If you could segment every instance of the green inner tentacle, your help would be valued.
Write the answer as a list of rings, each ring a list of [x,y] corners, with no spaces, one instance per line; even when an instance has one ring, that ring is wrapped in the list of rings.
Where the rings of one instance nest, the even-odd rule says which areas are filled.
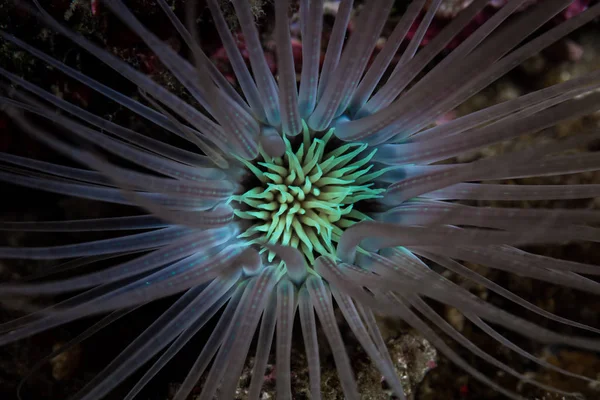
[[[333,127],[322,135],[310,131],[303,121],[302,141],[294,152],[292,144],[284,135],[283,139],[286,147],[285,155],[274,159],[261,152],[262,160],[251,162],[239,159],[259,181],[259,185],[240,195],[234,195],[232,199],[246,205],[241,209],[235,210],[235,216],[256,222],[238,237],[248,239],[249,243],[270,243],[291,246],[300,250],[305,256],[310,266],[317,255],[334,255],[336,244],[344,230],[355,223],[370,218],[354,208],[357,202],[379,198],[385,189],[373,188],[373,180],[386,171],[370,172],[373,166],[370,162],[376,151],[366,152],[367,144],[351,143],[332,148],[331,141],[334,131]],[[268,260],[272,261],[276,254],[268,253]]]

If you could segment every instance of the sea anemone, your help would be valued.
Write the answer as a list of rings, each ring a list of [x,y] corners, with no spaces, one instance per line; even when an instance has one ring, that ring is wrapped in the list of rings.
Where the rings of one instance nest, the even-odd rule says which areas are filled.
[[[526,134],[547,131],[558,123],[592,114],[600,109],[600,75],[598,71],[478,111],[435,127],[431,123],[533,55],[600,15],[599,4],[552,28],[544,25],[569,5],[569,0],[547,0],[513,17],[525,0],[510,1],[445,57],[435,59],[489,1],[475,0],[419,51],[419,45],[441,0],[432,0],[419,28],[393,68],[389,65],[426,0],[413,0],[370,66],[370,57],[394,3],[390,0],[375,0],[363,5],[350,38],[344,38],[354,1],[341,1],[321,67],[322,0],[299,0],[303,66],[298,85],[290,40],[289,0],[274,1],[277,77],[270,72],[249,1],[231,0],[250,57],[248,69],[217,0],[206,1],[240,88],[233,87],[198,45],[194,9],[187,10],[187,24],[180,22],[165,0],[156,0],[188,46],[193,65],[147,29],[120,0],[107,0],[103,3],[146,43],[153,53],[186,90],[188,102],[81,35],[63,27],[34,0],[37,10],[28,11],[137,86],[142,101],[109,87],[1,30],[1,38],[170,133],[186,141],[164,142],[94,114],[43,89],[3,68],[1,105],[17,126],[53,151],[80,165],[63,165],[1,152],[0,181],[39,190],[130,206],[131,215],[80,220],[0,222],[1,230],[51,232],[128,232],[92,241],[46,247],[0,247],[1,259],[51,260],[76,259],[60,269],[80,267],[102,259],[118,259],[112,266],[63,278],[1,283],[0,298],[14,308],[14,298],[61,296],[56,304],[0,325],[0,344],[4,345],[83,317],[110,313],[76,340],[84,338],[147,302],[178,294],[177,300],[74,397],[80,400],[100,400],[141,367],[150,364],[124,399],[131,399],[210,321],[217,322],[174,398],[185,400],[204,375],[199,399],[233,399],[245,360],[257,335],[249,398],[259,399],[272,342],[276,361],[276,394],[279,399],[292,398],[290,358],[296,315],[301,327],[313,399],[322,398],[318,328],[330,346],[345,398],[361,398],[335,314],[340,314],[398,399],[406,396],[375,319],[377,315],[403,319],[460,368],[511,399],[523,398],[477,370],[441,338],[440,332],[500,370],[530,384],[566,396],[574,395],[532,380],[476,346],[432,309],[431,300],[453,307],[498,343],[543,367],[593,383],[592,379],[561,369],[519,347],[502,334],[506,329],[542,343],[560,344],[590,351],[600,351],[599,329],[547,312],[464,265],[472,263],[598,295],[600,285],[591,278],[600,274],[599,266],[549,257],[523,250],[522,246],[580,241],[598,242],[599,211],[584,209],[484,207],[484,200],[517,201],[588,199],[600,195],[600,184],[512,185],[484,181],[578,173],[600,170],[599,153],[582,151],[600,136],[596,129],[462,164],[453,158],[467,152]],[[585,332],[576,337],[547,329],[486,302],[439,273],[448,269],[536,314]]]

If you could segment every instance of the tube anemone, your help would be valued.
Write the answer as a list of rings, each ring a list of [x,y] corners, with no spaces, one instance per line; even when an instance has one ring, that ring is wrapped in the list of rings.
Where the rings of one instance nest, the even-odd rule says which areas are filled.
[[[598,295],[600,267],[523,251],[522,246],[599,241],[600,212],[589,209],[482,207],[472,201],[503,201],[588,199],[600,196],[600,185],[512,185],[488,182],[522,177],[559,175],[600,170],[598,153],[577,151],[600,138],[598,129],[462,164],[454,160],[462,154],[526,134],[544,132],[563,122],[591,114],[600,110],[599,71],[501,103],[432,128],[433,120],[464,102],[522,62],[600,15],[600,4],[550,29],[544,25],[569,5],[567,0],[547,0],[518,14],[526,0],[511,0],[439,62],[431,63],[487,4],[487,0],[475,0],[422,49],[418,47],[441,1],[431,1],[416,32],[391,73],[387,73],[402,41],[424,6],[425,0],[413,0],[378,55],[368,62],[395,2],[378,0],[359,10],[354,33],[344,36],[354,8],[353,0],[341,0],[329,42],[321,45],[323,1],[299,0],[303,66],[296,72],[293,58],[288,0],[274,1],[277,76],[270,71],[249,1],[232,0],[238,25],[247,47],[248,68],[217,0],[206,1],[238,85],[234,87],[199,46],[193,0],[186,13],[190,21],[181,22],[165,0],[156,1],[190,50],[191,63],[142,24],[121,0],[105,0],[104,5],[142,40],[187,93],[180,97],[94,42],[62,25],[35,0],[29,13],[132,83],[140,96],[126,94],[54,58],[8,32],[0,31],[3,40],[134,113],[136,118],[178,139],[165,142],[118,124],[51,93],[2,67],[0,106],[16,126],[57,155],[72,159],[77,167],[0,152],[0,181],[37,190],[132,207],[129,215],[107,218],[29,222],[0,221],[0,231],[76,232],[107,231],[103,239],[43,247],[0,247],[0,259],[47,260],[75,259],[58,269],[72,269],[115,257],[110,266],[65,277],[0,282],[0,299],[60,295],[62,300],[42,310],[0,324],[0,346],[91,315],[107,315],[73,341],[77,343],[148,302],[178,294],[178,298],[73,398],[80,400],[102,400],[143,366],[147,367],[123,398],[132,399],[212,320],[214,326],[173,398],[185,400],[201,380],[199,399],[233,399],[255,335],[257,339],[248,398],[259,399],[269,356],[274,347],[277,399],[293,399],[291,356],[295,320],[298,313],[308,367],[311,399],[322,398],[318,326],[331,349],[344,397],[362,398],[335,314],[339,313],[397,398],[407,398],[374,316],[399,318],[420,332],[440,352],[473,377],[512,400],[523,397],[479,371],[443,340],[441,333],[496,368],[538,388],[565,396],[576,395],[534,380],[479,348],[433,310],[432,301],[452,307],[501,345],[545,368],[590,383],[594,380],[559,368],[517,346],[504,335],[507,330],[545,344],[559,344],[589,351],[600,351],[599,329],[554,314],[522,298],[465,265],[470,263]],[[446,278],[441,270],[449,270],[539,316],[582,332],[568,335],[538,325],[483,300]],[[321,67],[321,47],[327,47]]]

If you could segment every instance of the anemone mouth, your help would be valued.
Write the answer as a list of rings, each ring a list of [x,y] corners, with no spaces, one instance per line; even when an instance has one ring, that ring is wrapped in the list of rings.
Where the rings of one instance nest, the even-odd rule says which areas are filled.
[[[247,167],[250,176],[244,185],[244,192],[231,197],[239,206],[234,212],[236,216],[249,222],[249,228],[238,236],[253,244],[267,243],[289,246],[299,250],[311,266],[319,255],[335,256],[335,246],[345,229],[358,222],[370,219],[365,213],[365,206],[368,201],[382,197],[385,188],[376,188],[374,180],[385,171],[372,172],[374,166],[371,161],[377,150],[368,148],[364,143],[342,143],[334,138],[334,128],[323,131],[312,131],[303,120],[302,134],[291,138],[283,137],[285,151],[281,157],[272,157],[261,149],[260,157],[253,161],[239,160]],[[276,257],[275,253],[268,251],[267,258],[270,263]],[[267,248],[260,251],[267,252]]]

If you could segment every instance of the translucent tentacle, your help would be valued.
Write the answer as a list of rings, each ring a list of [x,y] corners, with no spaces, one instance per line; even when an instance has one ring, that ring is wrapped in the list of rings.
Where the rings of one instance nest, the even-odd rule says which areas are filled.
[[[409,91],[406,95],[389,107],[372,116],[356,121],[345,123],[336,134],[345,140],[357,140],[362,138],[373,144],[379,144],[401,132],[412,133],[410,122],[419,124],[423,119],[418,112],[428,112],[438,104],[444,95],[449,103],[467,92],[472,94],[471,88],[485,80],[486,84],[482,88],[506,72],[507,67],[514,68],[517,64],[513,64],[514,59],[525,58],[531,55],[533,51],[539,51],[539,48],[531,47],[529,43],[501,60],[497,61],[521,41],[523,36],[528,35],[566,6],[569,2],[560,0],[550,0],[515,22],[511,29],[492,37],[483,43],[481,47],[468,56],[453,64],[452,71],[438,70],[428,83],[430,87],[436,88],[434,93],[414,89],[423,84],[423,80]],[[535,42],[535,46],[548,45],[561,37],[553,30],[541,36]],[[477,79],[464,73],[477,65]],[[498,66],[503,66],[502,72],[498,74]],[[560,24],[560,28],[565,29],[565,24]],[[451,72],[455,78],[448,77]]]
[[[356,255],[357,248],[360,244],[364,248],[373,251],[383,248],[401,246],[437,245],[441,243],[449,248],[462,245],[467,246],[477,246],[511,244],[528,244],[562,242],[580,234],[575,228],[570,234],[567,230],[560,232],[553,231],[547,232],[548,225],[537,226],[530,232],[514,232],[494,231],[482,229],[458,229],[442,226],[430,226],[426,227],[412,226],[404,226],[373,221],[364,221],[356,224],[347,229],[340,238],[336,254],[344,262],[352,263]]]
[[[140,379],[123,400],[133,400],[137,395],[148,383],[195,335],[221,308],[227,302],[231,302],[235,301],[232,295],[235,296],[233,288],[222,296],[202,314],[196,318],[192,325],[183,331],[172,343],[166,351],[162,353],[160,357],[144,375]],[[235,291],[236,295],[239,292]]]
[[[194,364],[190,369],[184,381],[174,396],[174,400],[185,400],[212,359],[219,349],[226,337],[227,331],[232,322],[232,318],[234,315],[247,290],[248,281],[241,281],[237,287],[235,292],[227,305],[216,326],[212,331],[211,335]]]
[[[428,280],[430,284],[421,286],[424,295],[467,312],[471,312],[481,317],[527,337],[533,338],[540,342],[547,343],[561,343],[589,350],[600,348],[600,341],[584,337],[563,335],[549,330],[518,317],[492,305],[453,283],[441,275],[431,270],[421,263],[410,252],[404,251],[393,250],[385,252],[392,255],[389,259],[370,253],[370,258],[375,261],[372,265],[378,273],[391,279],[401,266],[402,272],[421,280]],[[397,279],[405,279],[402,275]],[[482,265],[490,264],[483,261]],[[562,274],[565,278],[569,274]],[[590,281],[599,286],[596,282]]]
[[[265,110],[262,103],[258,90],[254,81],[247,68],[238,48],[235,40],[229,29],[224,17],[216,0],[208,0],[207,2],[217,30],[234,72],[241,88],[256,118],[262,122],[266,122]]]
[[[102,285],[70,299],[60,304],[61,308],[51,307],[44,310],[41,318],[16,329],[0,338],[0,343],[5,344],[80,318],[117,309],[134,306],[181,292],[193,287],[201,286],[218,276],[229,272],[233,276],[239,276],[240,269],[230,267],[240,253],[234,249],[226,248],[222,252],[213,251],[210,255],[202,257],[187,257],[188,264],[174,264],[144,277],[117,284]]]
[[[562,335],[551,331],[509,313],[490,304],[460,287],[428,268],[420,262],[411,253],[392,250],[390,259],[371,253],[362,256],[362,261],[366,259],[369,263],[368,267],[389,280],[403,281],[408,276],[428,283],[418,286],[421,294],[464,311],[473,313],[487,320],[503,326],[524,336],[533,338],[544,343],[562,343],[589,350],[600,348],[600,341],[583,337]],[[389,250],[386,254],[390,254]]]
[[[458,274],[471,280],[476,283],[481,285],[492,291],[537,314],[546,317],[546,318],[595,333],[600,333],[600,330],[556,315],[540,308],[516,295],[459,263],[447,257],[442,256],[438,256],[429,252],[418,249],[411,248],[417,254],[421,255]]]
[[[344,394],[349,399],[360,399],[348,356],[337,324],[333,310],[333,305],[330,291],[325,285],[321,278],[311,275],[306,282],[306,286],[310,294],[313,305],[318,316],[332,351]]]
[[[317,400],[321,400],[321,376],[319,356],[319,350],[317,337],[315,317],[311,298],[306,285],[303,285],[299,292],[299,311],[303,337],[306,354],[307,358],[309,374],[309,382],[311,398]]]
[[[139,307],[132,308],[115,311],[100,320],[75,337],[65,344],[54,350],[49,354],[37,362],[34,366],[30,368],[26,375],[19,383],[17,390],[17,395],[20,400],[21,398],[21,392],[28,379],[44,365],[45,363],[50,361],[59,355],[69,350],[112,323],[124,317]]]
[[[524,0],[512,0],[505,5],[478,29],[466,39],[447,57],[436,65],[434,69],[412,87],[409,93],[418,93],[426,84],[430,87],[441,87],[439,81],[445,82],[452,81],[454,78],[448,78],[449,71],[453,71],[454,66],[458,64],[468,57],[472,51],[477,52],[483,52],[483,49],[487,42],[483,44],[480,48],[474,51],[479,44],[485,39],[505,20],[525,2]],[[405,123],[401,132],[396,135],[393,140],[400,140],[410,135],[425,125],[424,119],[434,120],[434,115],[440,115],[434,111],[439,104],[433,102],[434,106],[428,105],[416,113],[420,113],[419,122],[416,127],[409,126]],[[518,26],[518,24],[513,24],[512,30],[520,33],[524,37],[536,27],[535,20],[523,28]],[[453,90],[441,90],[441,95],[445,95]],[[491,46],[490,42],[490,46],[494,51],[501,47],[497,45]],[[478,58],[477,65],[483,68],[483,63]],[[507,45],[509,41],[503,41],[501,45]],[[494,41],[494,37],[488,39],[488,42]],[[433,98],[436,94],[435,92],[429,95]],[[525,30],[525,32],[520,32],[520,30]],[[424,115],[431,116],[426,118]]]
[[[27,110],[43,116],[58,123],[73,134],[98,146],[122,158],[154,171],[180,180],[195,181],[204,181],[208,179],[215,180],[220,179],[224,180],[226,176],[222,171],[212,168],[190,167],[138,149],[133,146],[123,143],[97,131],[88,128],[70,119],[61,116],[51,111],[50,109],[25,95],[19,94],[19,96],[38,107],[34,108],[28,107]]]
[[[118,204],[135,205],[136,201],[125,197],[120,189],[101,187],[88,185],[67,183],[46,179],[28,177],[0,171],[0,181],[40,190],[83,198],[108,202]],[[137,196],[146,199],[153,204],[171,209],[196,211],[209,209],[215,206],[213,201],[207,202],[201,199],[197,199],[192,197],[185,198],[172,196],[156,193],[138,193]]]
[[[181,164],[175,164],[189,174],[194,173],[206,177],[213,177],[218,178],[223,175],[222,172],[215,168],[213,163],[205,156],[175,147],[131,130],[99,117],[87,111],[53,95],[26,81],[11,74],[10,79],[16,83],[54,105],[70,113],[74,116],[80,119],[112,134],[126,141],[150,151],[165,158],[169,158]],[[0,68],[0,73],[4,72]]]
[[[267,304],[267,307],[263,313],[261,323],[252,373],[252,377],[248,391],[248,398],[252,400],[256,400],[260,398],[260,394],[264,381],[264,377],[274,335],[277,317],[277,293],[273,293]]]
[[[299,250],[289,246],[281,246],[269,244],[265,244],[265,247],[277,254],[285,263],[286,270],[288,278],[295,284],[299,286],[305,281],[308,273],[308,267],[305,258]]]
[[[28,275],[20,281],[24,283],[39,280],[43,278],[47,278],[55,274],[82,268],[101,261],[119,258],[123,256],[127,256],[145,252],[148,250],[135,250],[135,251],[96,256],[85,257],[81,257],[64,262],[59,263],[48,268],[38,273]]]
[[[146,362],[159,351],[165,347],[180,334],[187,329],[228,291],[237,280],[229,277],[216,280],[204,289],[195,288],[190,290],[176,302],[139,336],[114,360],[98,375],[83,388],[75,398],[79,400],[89,400],[99,398],[107,393]]]
[[[401,383],[392,365],[388,363],[376,347],[368,333],[350,297],[341,293],[338,289],[333,289],[332,292],[334,297],[351,329],[375,365],[383,375],[393,391],[395,395],[404,400],[406,399]]]
[[[0,288],[3,295],[34,295],[59,293],[74,291],[117,281],[164,266],[181,259],[186,259],[182,262],[173,264],[170,268],[175,269],[179,263],[184,265],[190,262],[189,256],[195,259],[203,256],[207,251],[228,241],[239,232],[228,226],[212,230],[189,234],[179,237],[167,237],[173,242],[165,246],[164,238],[161,244],[154,244],[153,247],[163,244],[162,248],[144,256],[135,259],[100,271],[58,281],[52,281],[40,283],[22,284],[0,284]],[[117,238],[113,242],[126,242],[128,238]],[[135,249],[125,250],[130,251]]]
[[[56,259],[96,255],[116,253],[142,249],[149,249],[166,245],[190,231],[181,227],[168,227],[163,229],[116,238],[99,240],[85,243],[46,247],[15,248],[13,247],[0,247],[0,257],[5,258],[40,259]]]
[[[259,140],[261,145],[262,150],[270,157],[281,157],[285,154],[286,146],[281,135],[275,128],[269,127],[263,127]]]
[[[371,337],[381,354],[385,360],[391,367],[393,370],[394,366],[392,361],[385,342],[380,331],[376,321],[372,310],[363,306],[361,303],[357,302],[355,304],[364,322]]]
[[[235,325],[230,326],[224,342],[217,355],[200,396],[200,400],[208,400],[213,398],[220,383],[221,391],[219,397],[232,398],[236,388],[236,383],[239,378],[253,335],[259,322],[259,318],[265,307],[270,293],[279,278],[280,274],[274,267],[264,269],[262,273],[256,277],[250,282],[247,291],[231,321],[236,321]]]
[[[356,114],[356,118],[361,118],[379,111],[387,107],[426,66],[436,55],[440,53],[455,36],[462,31],[473,18],[488,4],[488,0],[475,0],[473,3],[461,12],[421,51],[417,55],[413,60],[401,66],[401,67]]]
[[[487,385],[498,392],[503,394],[509,398],[515,400],[524,400],[526,399],[504,388],[488,378],[483,374],[468,363],[457,354],[424,322],[407,307],[398,297],[394,296],[397,300],[398,310],[398,316],[420,332],[426,339],[456,365],[464,370],[476,379]]]
[[[600,154],[594,153],[579,153],[572,155],[566,155],[531,157],[527,160],[520,159],[518,163],[512,162],[504,163],[504,168],[483,169],[481,174],[476,173],[466,180],[492,180],[550,176],[593,171],[600,169]],[[405,179],[420,176],[426,176],[431,173],[445,171],[447,172],[464,164],[445,164],[441,165],[412,165],[400,167],[388,170],[376,179],[383,183],[395,183]]]
[[[415,20],[425,3],[425,0],[417,0],[412,2],[404,13],[386,42],[383,48],[378,54],[358,86],[348,107],[350,114],[354,114],[364,105],[375,89],[403,41],[411,26]],[[397,68],[401,65],[399,61]]]
[[[361,35],[352,35],[346,46],[339,64],[334,72],[334,76],[330,78],[324,91],[308,121],[308,125],[314,130],[321,131],[329,127],[333,119],[344,112],[357,85],[367,63],[371,52],[379,36],[392,5],[392,1],[386,0],[376,0],[372,7],[365,9],[359,20]]]
[[[315,270],[332,285],[338,288],[358,301],[370,307],[376,307],[381,313],[389,313],[393,311],[386,308],[375,299],[373,295],[365,292],[362,286],[369,286],[378,287],[381,279],[369,271],[346,263],[337,264],[332,258],[322,256],[317,259],[315,263]],[[404,284],[399,286],[394,286],[393,290],[407,289],[408,285]]]
[[[520,185],[460,183],[449,187],[424,194],[420,197],[439,200],[488,200],[521,201],[563,199],[591,198],[600,196],[600,185],[594,184],[566,185]]]
[[[64,232],[91,231],[139,230],[161,228],[168,226],[168,224],[151,215],[134,216],[90,219],[72,220],[52,221],[0,221],[0,230],[5,231],[21,231]]]
[[[517,111],[522,110],[558,95],[580,90],[587,87],[600,79],[600,71],[593,71],[583,76],[574,78],[528,94],[476,111],[443,124],[420,132],[413,136],[411,140],[416,142],[426,140],[447,136],[463,132],[478,125],[486,123],[505,116]]]
[[[203,137],[197,134],[184,124],[180,122],[177,118],[156,100],[143,90],[138,89],[139,94],[162,114],[179,130],[180,134],[184,136],[201,150],[214,164],[223,169],[227,169],[229,164],[224,155],[225,151],[230,152],[230,146],[220,137],[211,137],[209,142]],[[217,148],[212,147],[210,142],[214,143]]]
[[[417,297],[411,297],[406,300],[417,309],[421,313],[445,333],[464,347],[487,362],[522,381],[548,391],[554,392],[561,395],[571,396],[576,393],[566,392],[558,389],[538,382],[531,378],[514,370],[482,350],[469,340],[462,335],[439,315],[421,299]]]
[[[466,206],[458,204],[434,201],[414,201],[391,209],[383,213],[375,214],[377,220],[393,223],[405,226],[417,225],[421,226],[442,225],[459,225],[464,226],[487,227],[514,231],[529,230],[534,226],[542,224],[548,227],[569,227],[573,224],[583,224],[599,222],[600,212],[592,210],[546,209],[534,209]]]
[[[194,68],[168,46],[160,41],[156,36],[142,26],[120,0],[113,0],[107,4],[126,25],[137,33],[155,53],[159,59],[163,62],[194,97],[200,103],[214,116],[223,128],[223,135],[228,138],[240,156],[247,159],[252,159],[257,156],[258,146],[256,141],[259,131],[259,126],[253,117],[226,95],[224,91],[219,91],[210,78],[205,64],[209,62],[208,58],[201,61],[200,70],[196,75]]]
[[[594,153],[580,153],[582,154],[549,157],[516,164],[517,165],[510,165],[506,168],[495,171],[493,170],[485,171],[484,175],[479,178],[483,180],[508,179],[522,178],[536,176],[549,176],[592,171],[600,169],[600,154]]]
[[[300,15],[302,27],[302,68],[298,100],[300,115],[304,119],[308,118],[313,111],[317,100],[317,91],[319,79],[319,68],[321,49],[321,41],[323,21],[323,0],[300,0]]]
[[[69,167],[14,155],[6,153],[0,153],[0,161],[9,163],[49,174],[82,182],[100,185],[111,186],[110,182],[103,175],[98,173],[98,172]]]
[[[294,63],[291,42],[288,13],[289,4],[288,0],[275,1],[275,37],[277,48],[279,81],[279,108],[281,116],[283,134],[294,136],[301,132],[302,127],[298,105],[298,95],[296,87],[296,73],[294,69]]]
[[[502,270],[524,276],[592,293],[600,294],[600,284],[590,279],[585,278],[570,271],[564,271],[546,268],[542,268],[538,265],[527,263],[527,257],[519,257],[512,254],[503,247],[497,246],[484,248],[466,247],[449,248],[442,251],[438,248],[432,247],[427,249],[437,253],[441,253],[446,255],[446,256],[470,262],[478,263],[495,269]]]
[[[291,373],[290,369],[292,342],[292,332],[297,305],[294,285],[288,278],[284,278],[277,284],[277,326],[276,359],[277,378],[276,391],[278,399],[292,399],[291,384]]]
[[[599,82],[576,91],[569,92],[541,102],[533,106],[510,115],[492,123],[483,128],[471,130],[458,135],[453,135],[449,137],[413,143],[399,144],[386,144],[379,147],[377,161],[394,164],[398,162],[403,163],[431,163],[456,156],[460,153],[478,148],[476,136],[484,140],[484,136],[493,130],[502,137],[492,126],[500,128],[508,124],[520,122],[524,127],[529,124],[533,125],[538,117],[546,116],[553,111],[562,112],[568,109],[568,104],[574,104],[570,100],[580,95],[600,87]],[[449,154],[442,150],[449,141],[469,143],[476,147],[466,148],[459,150],[451,149]],[[578,117],[577,115],[571,117],[566,114],[561,114],[558,118],[568,119]],[[544,129],[561,121],[552,121],[552,125],[543,126],[532,130]],[[404,156],[407,149],[410,155],[408,161]],[[439,148],[440,152],[432,151],[433,147]],[[412,155],[416,151],[420,155]],[[516,131],[517,135],[522,134]]]
[[[200,286],[204,283],[227,271],[229,267],[239,254],[239,250],[226,247],[223,251],[217,252],[205,257],[198,257],[184,267],[172,266],[143,277],[116,284],[105,284],[73,297],[54,306],[49,307],[29,317],[25,317],[24,323],[10,323],[3,324],[1,330],[13,330],[8,333],[0,336],[0,344],[6,344],[65,323],[87,316],[122,308],[130,307],[187,290],[191,287]],[[232,276],[239,276],[239,270],[235,269]],[[40,318],[31,320],[35,317]]]
[[[419,48],[428,29],[442,2],[438,0],[434,0],[429,3],[427,10],[423,16],[407,47],[401,56],[399,61],[392,71],[391,78],[402,69],[403,65],[413,58]]]
[[[584,143],[590,139],[585,135],[575,136],[564,141],[521,151],[483,159],[469,164],[462,164],[455,168],[437,170],[405,179],[390,186],[382,200],[386,204],[398,204],[413,197],[461,182],[478,179],[486,179],[490,175],[500,176],[511,175],[510,170],[521,164],[531,163],[532,159],[564,150],[557,147],[565,144],[572,147],[573,142]],[[476,138],[472,137],[465,141],[469,143],[491,140],[491,137],[485,138],[487,132],[493,131],[497,128],[515,129],[517,134],[536,131],[551,126],[561,120],[578,117],[569,113],[578,113],[578,109],[589,107],[589,109],[584,111],[592,112],[600,106],[600,96],[596,98],[590,98],[596,95],[590,95],[589,103],[580,103],[576,100],[562,104],[551,109],[541,112],[530,118],[524,118],[523,120],[489,125],[478,132],[484,136]],[[503,136],[499,131],[495,131],[498,136]],[[552,121],[555,116],[557,120]],[[597,100],[599,104],[595,104]]]
[[[319,100],[322,96],[325,88],[328,84],[331,74],[335,71],[338,66],[344,40],[352,11],[353,0],[341,0],[340,4],[337,11],[332,33],[328,43],[322,68],[319,82],[317,95]]]
[[[138,194],[132,191],[132,187],[141,184],[135,180],[143,178],[143,174],[136,173],[127,169],[126,176],[122,176],[123,169],[110,164],[89,153],[78,150],[74,147],[61,142],[53,138],[34,126],[13,110],[8,111],[14,117],[16,122],[25,130],[41,141],[60,152],[85,164],[103,173],[119,185],[125,198],[131,199],[133,203],[145,208],[159,217],[170,221],[178,225],[192,226],[198,228],[215,227],[229,223],[233,218],[233,210],[229,205],[219,204],[209,211],[196,213],[190,213],[169,210],[155,203],[149,198]],[[212,196],[224,200],[222,195],[233,190],[233,185],[227,181],[206,181],[201,184],[231,186],[223,192],[219,189],[215,191],[208,189],[209,198]],[[177,184],[173,185],[174,180],[169,181],[162,178],[151,178],[145,178],[145,183],[152,185],[160,181],[159,185],[171,186],[171,195],[178,193],[181,189]],[[132,179],[133,175],[137,179]]]
[[[189,105],[154,82],[148,77],[135,70],[120,60],[91,43],[81,36],[74,33],[58,24],[49,14],[43,12],[43,21],[82,47],[143,89],[162,101],[181,116],[190,122],[200,133],[209,137],[217,137],[222,136],[221,128],[202,114],[198,112]],[[171,124],[164,116],[118,92],[98,82],[50,57],[12,36],[0,31],[0,36],[25,49],[29,52],[73,78],[78,80],[93,89],[151,121],[175,134],[182,136],[178,129]],[[5,75],[8,71],[0,70]]]
[[[274,126],[278,126],[280,122],[281,118],[279,107],[279,96],[276,83],[270,71],[263,53],[262,46],[255,23],[251,8],[247,1],[243,0],[233,0],[232,2],[235,8],[237,17],[245,39],[248,48],[248,52],[253,73],[264,109],[269,123]]]
[[[241,273],[237,259],[241,252],[239,248],[232,246],[223,246],[210,250],[205,254],[199,254],[188,258],[177,263],[172,264],[134,282],[123,286],[102,297],[102,303],[97,305],[91,304],[89,307],[85,305],[79,308],[77,312],[100,312],[129,305],[133,305],[165,297],[211,281],[215,278],[227,274],[238,277]]]
[[[558,367],[523,350],[519,347],[515,345],[492,328],[477,316],[471,313],[465,312],[464,315],[486,333],[503,345],[519,354],[520,355],[547,369],[563,374],[563,375],[587,381],[594,384],[596,381],[587,377],[568,371]]]
[[[219,87],[222,90],[241,107],[247,111],[249,111],[245,101],[235,90],[224,76],[208,58],[188,31],[183,24],[177,17],[165,0],[158,0],[158,4],[169,19],[188,47],[194,52],[195,56],[200,57],[207,68],[210,75],[213,80]]]
[[[547,47],[580,26],[600,15],[600,9],[596,8],[585,13],[579,14],[577,19],[568,21],[541,35],[537,38],[509,54],[495,63],[487,70],[475,77],[471,77],[466,84],[442,101],[434,101],[430,103],[421,104],[423,113],[413,115],[410,123],[405,121],[402,125],[403,129],[393,140],[411,135],[427,125],[426,120],[432,121],[438,116],[454,108],[491,83],[507,73],[532,55]],[[447,71],[443,71],[442,80],[448,80]],[[479,59],[471,61],[473,65],[479,65]],[[525,25],[525,29],[529,30],[531,26]],[[567,3],[563,4],[558,7],[565,7]],[[542,7],[540,13],[546,9]],[[435,82],[429,84],[436,86]],[[479,55],[474,53],[473,57]],[[492,51],[496,50],[492,46]],[[428,99],[423,99],[428,102]]]

